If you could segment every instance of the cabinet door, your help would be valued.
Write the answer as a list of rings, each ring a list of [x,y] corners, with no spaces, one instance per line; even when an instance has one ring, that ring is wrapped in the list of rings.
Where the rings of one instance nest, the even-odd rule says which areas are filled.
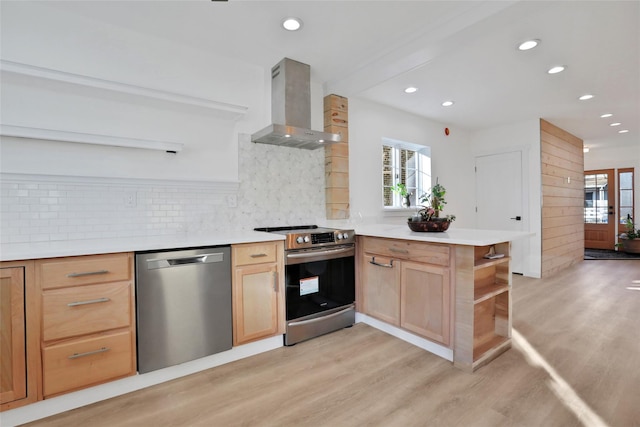
[[[0,353],[1,378],[0,393],[0,404],[26,398],[26,367],[25,344],[25,292],[24,269],[20,267],[0,268],[0,328],[1,332]]]
[[[449,270],[442,267],[410,262],[403,262],[401,277],[401,327],[427,338],[441,343],[448,346],[450,342],[450,285]]]
[[[237,345],[254,340],[278,334],[278,283],[277,264],[268,263],[266,264],[250,265],[236,268],[234,272],[233,289],[233,344]]]
[[[363,295],[364,313],[396,326],[400,326],[400,268],[401,262],[387,257],[365,253],[363,267],[362,289]]]

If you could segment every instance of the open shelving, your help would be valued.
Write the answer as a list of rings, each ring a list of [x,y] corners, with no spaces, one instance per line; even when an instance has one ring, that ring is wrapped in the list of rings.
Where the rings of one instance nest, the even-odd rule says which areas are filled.
[[[457,278],[456,313],[456,349],[453,362],[462,369],[473,371],[492,360],[511,346],[511,299],[510,242],[505,242],[489,246],[469,246],[458,249],[457,257],[461,262],[457,265],[462,266]],[[483,258],[488,252],[503,254],[503,258],[489,259]]]

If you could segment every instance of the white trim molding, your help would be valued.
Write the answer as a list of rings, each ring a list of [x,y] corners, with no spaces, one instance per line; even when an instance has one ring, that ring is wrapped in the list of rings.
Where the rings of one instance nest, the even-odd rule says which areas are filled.
[[[76,143],[122,147],[165,151],[171,153],[176,153],[183,150],[184,144],[180,143],[113,136],[93,134],[41,128],[0,124],[0,135],[11,137],[36,139],[40,140],[70,142]]]
[[[246,114],[248,107],[187,95],[118,82],[41,67],[7,60],[0,60],[0,70],[7,72],[44,79],[74,84],[81,86],[113,91],[130,95],[139,96],[204,108],[216,111],[220,115],[229,119],[238,120]]]

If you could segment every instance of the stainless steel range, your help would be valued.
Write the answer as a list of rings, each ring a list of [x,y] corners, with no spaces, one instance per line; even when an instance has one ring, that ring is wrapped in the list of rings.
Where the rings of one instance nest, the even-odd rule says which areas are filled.
[[[353,230],[322,228],[312,225],[305,226],[256,228],[255,230],[282,234],[286,236],[285,244],[286,326],[284,341],[285,345],[290,345],[355,324],[355,234]]]

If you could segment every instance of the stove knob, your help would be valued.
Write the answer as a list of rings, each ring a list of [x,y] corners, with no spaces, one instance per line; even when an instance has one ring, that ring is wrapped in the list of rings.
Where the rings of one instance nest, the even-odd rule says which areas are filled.
[[[296,242],[299,244],[301,244],[305,241],[304,240],[302,236],[300,236],[296,238]]]
[[[343,237],[342,233],[338,233],[337,235],[337,239],[340,240],[344,239],[343,238]]]
[[[310,241],[310,240],[309,236],[304,236],[304,241],[305,243],[309,243]]]
[[[346,232],[342,234],[343,238],[344,239],[348,239],[349,237],[347,233]]]

